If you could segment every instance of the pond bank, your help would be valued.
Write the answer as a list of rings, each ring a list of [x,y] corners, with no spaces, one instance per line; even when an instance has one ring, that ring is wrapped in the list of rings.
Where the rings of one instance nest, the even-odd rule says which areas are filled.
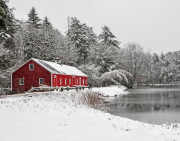
[[[153,141],[151,140],[162,141],[166,140],[169,141],[178,141],[180,137],[180,125],[175,123],[170,125],[167,124],[163,125],[156,125],[143,123],[125,118],[114,116],[108,113],[99,110],[93,109],[79,103],[78,101],[78,97],[80,93],[62,92],[64,93],[55,92],[57,93],[37,93],[25,95],[19,95],[11,97],[5,98],[0,99],[0,122],[0,135],[1,141],[23,140],[30,141],[37,141],[41,140],[46,141],[53,141],[57,140],[76,141],[82,140],[91,141],[97,141],[101,140],[106,141],[122,140],[125,141],[139,140]]]
[[[111,85],[113,86],[105,87],[94,87],[91,89],[92,91],[101,93],[103,96],[108,97],[113,97],[122,95],[127,94],[129,93],[126,91],[124,91],[128,89],[124,86],[122,85]]]

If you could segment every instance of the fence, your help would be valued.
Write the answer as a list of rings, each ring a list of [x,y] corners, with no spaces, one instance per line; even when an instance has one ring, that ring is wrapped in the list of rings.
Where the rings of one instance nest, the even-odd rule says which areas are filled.
[[[80,90],[84,90],[86,88],[90,88],[90,86],[80,86],[76,87],[31,87],[31,89],[26,93],[29,93],[35,91],[49,91],[47,90],[51,91],[54,90],[58,90],[62,91],[67,90],[68,91],[72,89],[76,89],[76,91]]]

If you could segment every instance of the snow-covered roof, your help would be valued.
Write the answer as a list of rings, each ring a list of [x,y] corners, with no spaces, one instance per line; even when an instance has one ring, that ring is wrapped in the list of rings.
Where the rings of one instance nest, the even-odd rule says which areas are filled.
[[[87,75],[81,71],[76,68],[72,66],[65,65],[61,65],[54,62],[51,62],[37,59],[33,58],[31,59],[33,60],[40,65],[50,72],[56,74],[62,74],[69,75],[82,76],[86,76],[87,78]]]

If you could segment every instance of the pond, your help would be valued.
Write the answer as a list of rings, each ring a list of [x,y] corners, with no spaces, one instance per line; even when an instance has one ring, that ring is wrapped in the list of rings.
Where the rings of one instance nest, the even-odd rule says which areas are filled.
[[[110,108],[108,112],[114,115],[128,118],[142,122],[154,124],[159,124],[170,123],[175,122],[180,123],[180,88],[135,88],[137,89],[132,89],[126,90],[130,93],[129,94],[120,96],[121,97],[110,97],[106,99],[106,101],[110,102],[105,105]]]

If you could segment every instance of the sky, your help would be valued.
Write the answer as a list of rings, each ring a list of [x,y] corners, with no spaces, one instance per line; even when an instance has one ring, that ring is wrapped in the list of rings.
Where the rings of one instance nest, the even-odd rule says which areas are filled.
[[[93,28],[95,33],[98,35],[100,34],[104,25],[108,26],[114,35],[116,36],[117,40],[121,42],[120,46],[122,47],[126,44],[130,42],[135,42],[143,46],[145,51],[151,51],[151,54],[155,52],[159,54],[164,53],[180,50],[180,0],[9,0],[9,7],[12,8],[13,7],[17,10],[14,10],[15,18],[26,21],[28,18],[28,14],[31,8],[35,7],[39,17],[43,20],[46,15],[56,29],[57,28],[63,35],[67,30],[67,24],[68,26],[67,17],[76,17],[82,23],[86,23],[86,25]]]

